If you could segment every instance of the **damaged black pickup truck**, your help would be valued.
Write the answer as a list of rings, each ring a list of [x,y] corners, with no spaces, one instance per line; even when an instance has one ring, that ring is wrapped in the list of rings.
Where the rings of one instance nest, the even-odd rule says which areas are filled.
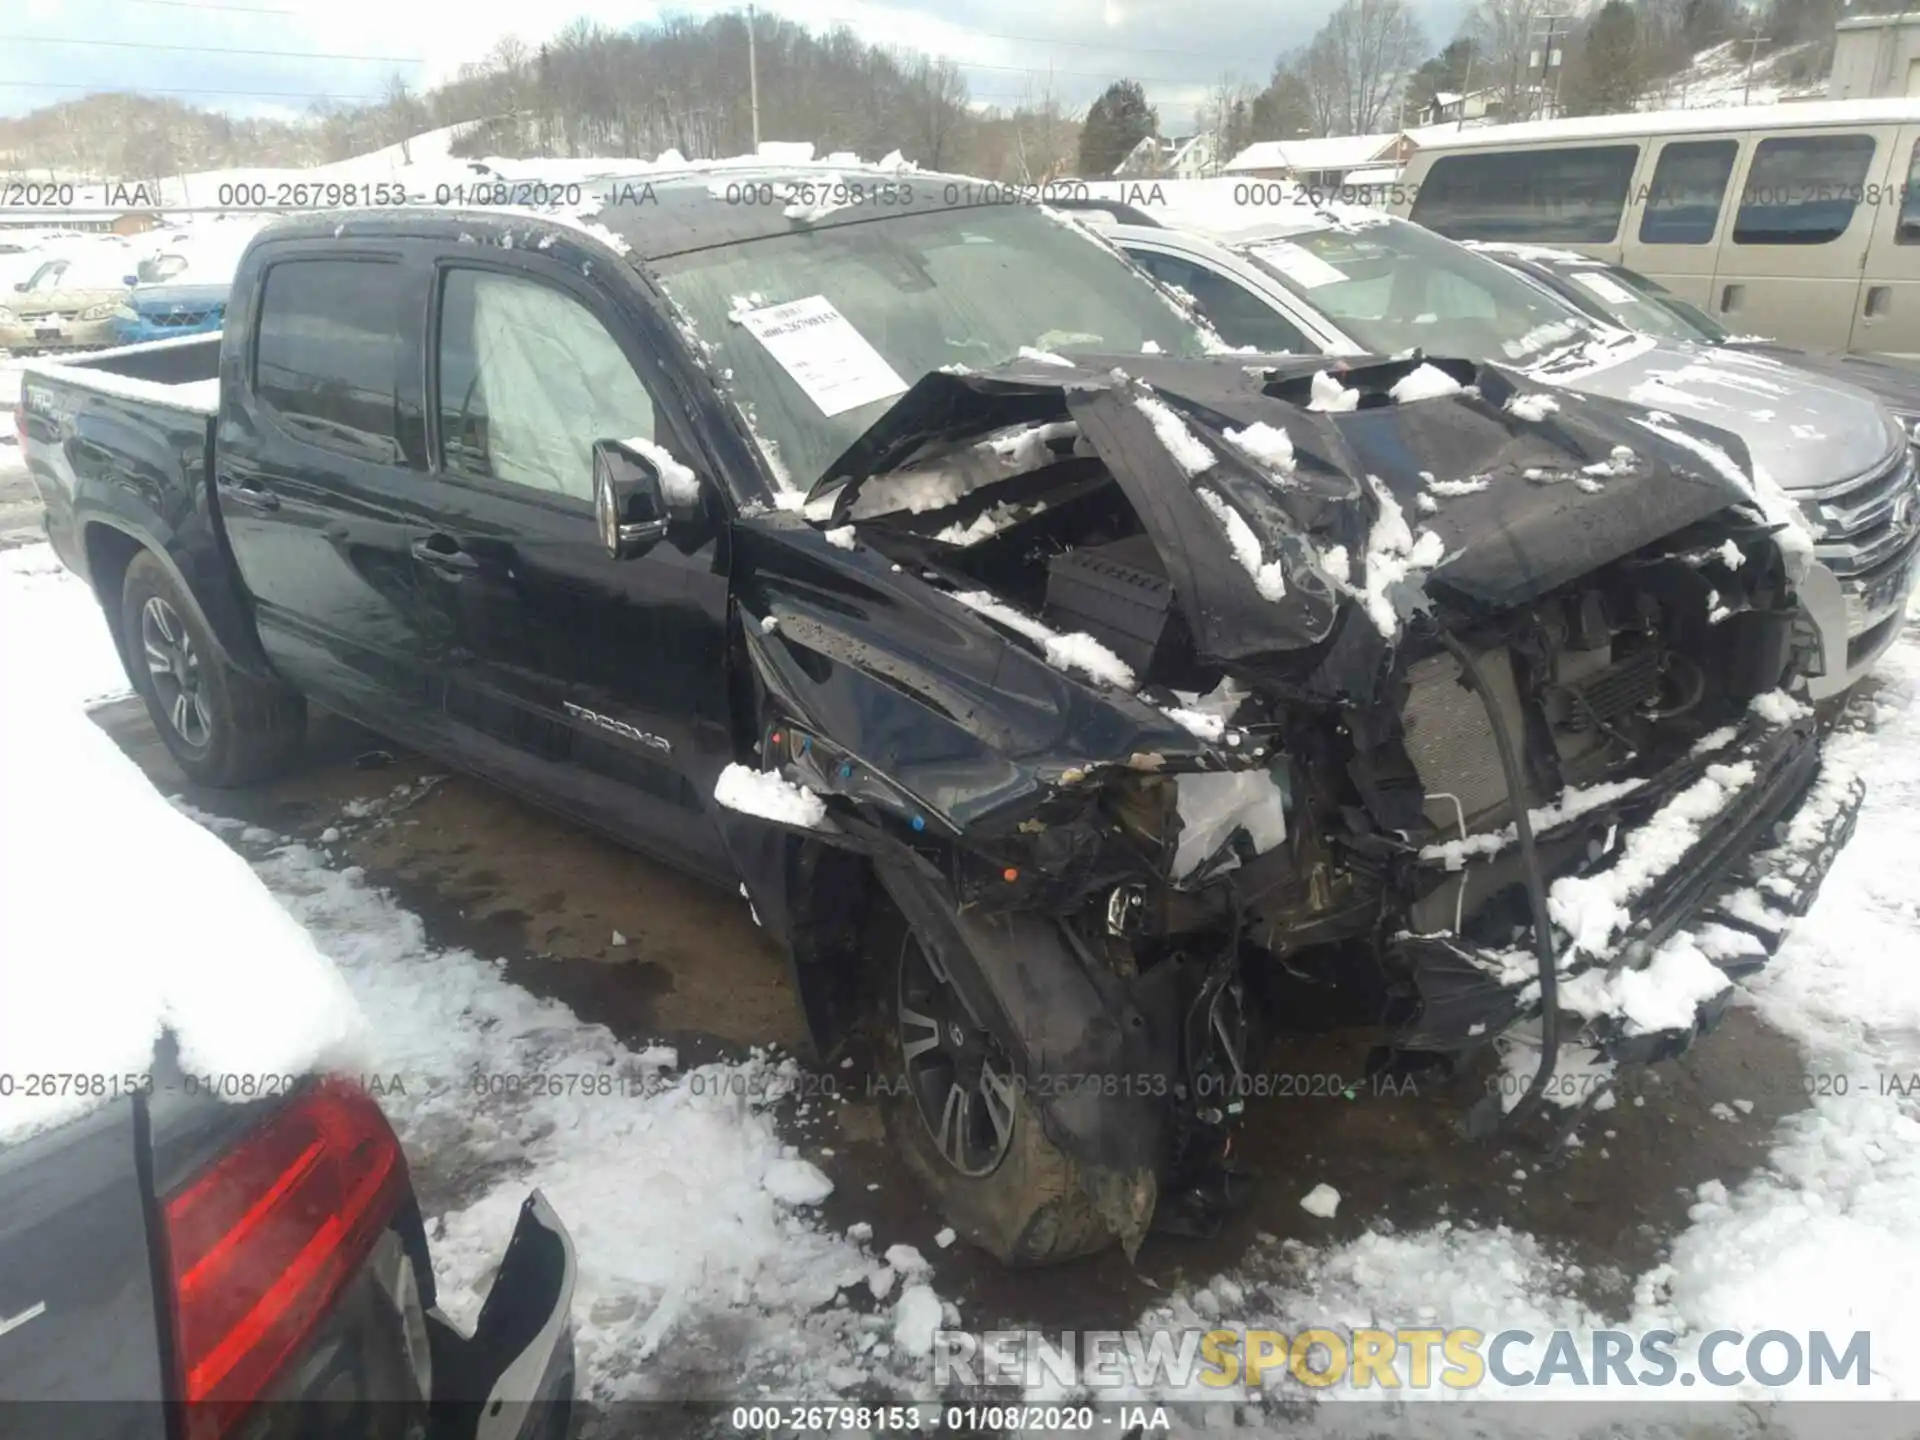
[[[896,1140],[961,1234],[1011,1263],[1043,1264],[1205,1220],[1267,1022],[1306,990],[1364,996],[1379,1018],[1381,1067],[1501,1066],[1514,1083],[1472,1117],[1477,1128],[1573,1122],[1617,1067],[1671,1055],[1717,1017],[1732,977],[1765,962],[1851,832],[1860,785],[1824,764],[1815,719],[1792,692],[1816,638],[1795,597],[1811,551],[1794,513],[1726,433],[1617,402],[1541,395],[1518,373],[1413,357],[1318,374],[1324,362],[1233,353],[1129,262],[1045,210],[922,172],[718,169],[626,180],[592,216],[425,211],[290,221],[263,233],[240,266],[223,337],[29,369],[18,422],[55,548],[95,586],[134,679],[181,766],[202,782],[245,784],[293,759],[309,697],[745,894],[789,954],[821,1054],[872,1038]]]

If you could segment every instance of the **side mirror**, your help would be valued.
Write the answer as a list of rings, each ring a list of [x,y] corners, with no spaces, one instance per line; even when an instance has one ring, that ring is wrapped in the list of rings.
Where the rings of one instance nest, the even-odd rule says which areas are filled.
[[[649,460],[620,441],[600,440],[593,445],[594,495],[595,522],[604,548],[613,560],[635,558],[652,549],[669,531],[669,518],[659,472]]]

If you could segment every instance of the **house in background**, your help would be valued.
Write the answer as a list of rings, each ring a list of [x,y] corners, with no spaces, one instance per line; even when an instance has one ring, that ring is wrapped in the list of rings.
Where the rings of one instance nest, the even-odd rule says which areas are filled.
[[[1404,157],[1400,134],[1378,134],[1374,135],[1255,142],[1235,156],[1224,166],[1225,173],[1238,177],[1292,180],[1305,185],[1331,187],[1341,185],[1350,172],[1398,165]]]
[[[1175,178],[1182,179],[1206,178],[1218,173],[1213,154],[1213,136],[1202,133],[1184,137],[1149,137],[1142,139],[1114,170],[1112,178],[1127,179]]]
[[[1437,91],[1431,100],[1421,107],[1418,118],[1421,126],[1460,125],[1478,121],[1489,122],[1498,120],[1501,112],[1501,94],[1496,88],[1484,88],[1464,93]]]

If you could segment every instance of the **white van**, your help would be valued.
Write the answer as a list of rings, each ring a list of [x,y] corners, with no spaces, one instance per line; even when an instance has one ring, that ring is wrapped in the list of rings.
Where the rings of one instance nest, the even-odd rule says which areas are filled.
[[[1395,192],[1394,211],[1451,238],[1548,245],[1573,249],[1637,270],[1702,308],[1737,333],[1762,335],[1805,348],[1920,355],[1920,97],[1625,114],[1421,133]]]

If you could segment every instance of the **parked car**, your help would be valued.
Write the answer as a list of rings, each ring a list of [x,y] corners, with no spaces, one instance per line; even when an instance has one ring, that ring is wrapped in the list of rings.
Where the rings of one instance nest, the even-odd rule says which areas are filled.
[[[571,1308],[576,1263],[568,1232],[539,1191],[527,1197],[472,1335],[439,1311],[429,1250],[404,1153],[375,1100],[349,1077],[316,1075],[246,1103],[216,1096],[214,1082],[187,1075],[167,1049],[150,1076],[105,1076],[115,1098],[70,1122],[0,1147],[0,1402],[10,1407],[9,1437],[56,1440],[78,1433],[133,1437],[183,1435],[420,1435],[552,1440],[565,1435],[575,1387]],[[184,1405],[182,1429],[170,1433],[163,1403]],[[507,1422],[479,1419],[498,1405]]]
[[[1874,394],[1915,439],[1920,439],[1920,364],[1896,357],[1862,353],[1812,352],[1760,337],[1733,334],[1695,305],[1676,296],[1647,276],[1576,252],[1540,246],[1469,242],[1468,248],[1488,256],[1544,286],[1601,322],[1664,339],[1771,355],[1797,368],[1831,376]]]
[[[1920,98],[1909,97],[1643,112],[1475,128],[1422,130],[1396,193],[1396,212],[1454,239],[1542,244],[1574,249],[1646,274],[1736,331],[1765,334],[1805,348],[1920,355]]]
[[[97,348],[113,343],[116,316],[135,280],[131,258],[119,247],[99,246],[76,250],[44,261],[28,279],[15,283],[12,293],[0,298],[0,349],[21,353]]]
[[[1010,1264],[1040,1264],[1213,1222],[1265,1018],[1327,990],[1374,1004],[1394,1064],[1452,1069],[1531,1043],[1540,1063],[1504,1125],[1545,1115],[1561,1051],[1589,1046],[1600,1069],[1674,1054],[1715,1018],[1728,992],[1679,1024],[1560,1005],[1560,978],[1662,956],[1710,982],[1765,961],[1851,831],[1859,786],[1822,766],[1820,729],[1789,691],[1820,644],[1795,588],[1812,567],[1792,506],[1726,430],[1599,397],[1542,421],[1556,391],[1507,366],[1355,358],[1327,409],[1325,360],[1231,355],[1163,290],[1072,223],[957,176],[775,166],[648,176],[590,215],[431,210],[289,219],[264,232],[242,261],[223,335],[26,368],[18,424],[56,553],[95,588],[161,736],[188,775],[211,785],[258,781],[296,756],[309,697],[744,895],[784,947],[822,1060],[874,1037],[873,1075],[895,1145],[960,1233]],[[1607,913],[1548,915],[1547,884],[1623,885]],[[146,633],[155,603],[181,618],[172,639]]]
[[[1710,349],[1626,334],[1508,271],[1502,265],[1408,222],[1353,207],[1300,204],[1229,231],[1173,222],[1136,208],[1093,199],[1072,206],[1155,277],[1187,293],[1229,342],[1259,348],[1339,355],[1423,350],[1523,362],[1564,389],[1695,414],[1735,431],[1819,528],[1818,556],[1835,579],[1813,603],[1829,638],[1827,662],[1810,686],[1817,699],[1836,697],[1863,678],[1897,637],[1920,570],[1920,487],[1906,429],[1873,396],[1851,383],[1789,367],[1770,355],[1732,347]]]

